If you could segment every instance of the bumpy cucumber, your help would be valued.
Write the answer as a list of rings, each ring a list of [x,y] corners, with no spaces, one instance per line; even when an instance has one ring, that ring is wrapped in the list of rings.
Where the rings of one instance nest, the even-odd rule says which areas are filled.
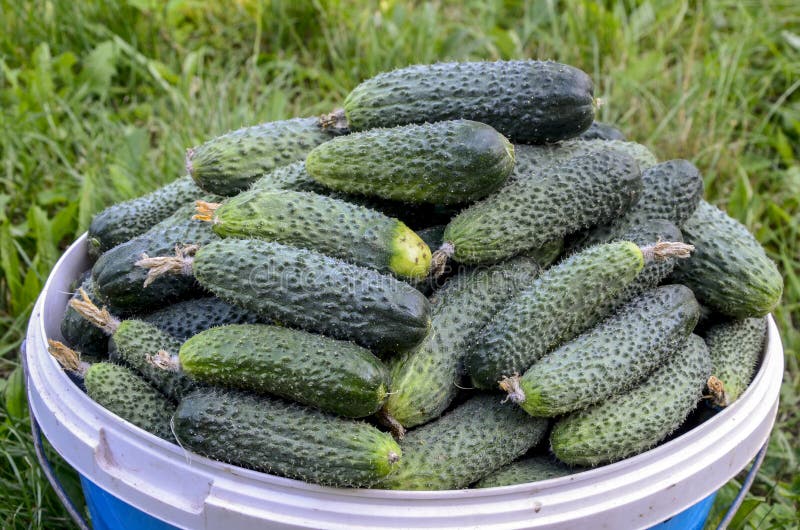
[[[381,74],[361,83],[345,98],[344,109],[349,127],[353,130],[465,118],[489,124],[516,142],[525,143],[551,142],[578,135],[591,125],[594,115],[593,84],[587,74],[574,67],[550,61],[519,60],[514,61],[447,63],[412,66]]]
[[[139,312],[163,306],[172,302],[199,294],[201,291],[191,277],[179,276],[161,276],[151,284],[144,285],[148,272],[135,264],[145,256],[156,256],[173,253],[176,246],[205,244],[218,238],[208,223],[191,218],[195,205],[188,205],[169,218],[145,233],[104,253],[97,261],[92,270],[97,295],[107,304],[133,312]]]
[[[475,484],[475,488],[497,487],[535,482],[565,476],[578,472],[560,462],[554,461],[551,457],[539,456],[519,459],[483,478]]]
[[[112,205],[94,216],[88,230],[89,252],[95,257],[108,250],[145,232],[177,210],[180,206],[199,198],[203,193],[194,183],[190,177],[186,176],[178,179],[167,185],[144,196]]]
[[[181,346],[179,355],[180,369],[191,378],[208,384],[276,395],[347,417],[363,417],[375,413],[387,398],[388,376],[386,367],[369,351],[352,343],[333,339],[299,330],[259,324],[243,324],[212,328],[192,337]]]
[[[700,400],[704,386],[711,373],[711,362],[708,350],[702,339],[696,335],[691,335],[679,349],[641,385],[592,407],[570,414],[557,422],[551,433],[551,449],[557,458],[567,464],[593,466],[622,459],[642,452],[654,446],[678,427]]]
[[[594,121],[585,131],[578,136],[578,139],[583,140],[603,140],[607,141],[611,140],[622,141],[626,140],[624,133],[619,129],[613,125],[606,123]]]
[[[67,305],[64,316],[60,325],[60,332],[69,346],[79,351],[83,354],[102,358],[108,355],[108,336],[100,329],[93,325],[84,318],[71,306]],[[72,299],[77,299],[81,298],[80,289],[86,293],[93,303],[102,305],[94,291],[94,282],[89,274],[81,284],[78,290],[73,294]]]
[[[302,406],[267,397],[203,389],[187,396],[181,402],[174,417],[174,427],[177,440],[184,447],[208,457],[238,465],[315,483],[336,486],[368,486],[391,472],[402,459],[400,448],[391,436],[366,423],[340,418]]]
[[[116,415],[145,430],[159,437],[170,441],[174,439],[170,426],[170,421],[175,411],[175,405],[139,376],[129,369],[120,365],[102,362],[91,365],[85,373],[84,382],[88,396],[93,400]]]
[[[152,324],[177,339],[183,341],[201,332],[214,327],[230,324],[251,324],[263,320],[257,314],[214,297],[204,297],[178,302],[139,318],[145,322]]]
[[[465,275],[452,278],[437,292],[432,312],[431,331],[419,346],[406,354],[393,365],[389,397],[384,408],[385,412],[406,428],[424,423],[439,416],[447,407],[455,396],[459,377],[459,366],[464,351],[474,340],[480,330],[502,306],[518,292],[530,285],[539,272],[539,267],[534,261],[527,258],[516,258],[488,268],[477,269]]]
[[[497,395],[478,395],[465,402],[435,421],[410,431],[401,442],[404,457],[395,471],[375,486],[388,489],[403,490],[443,490],[463,488],[516,459],[541,441],[547,429],[547,420],[532,417],[517,408],[502,404]]]
[[[465,120],[455,120],[421,125],[409,125],[388,129],[376,129],[337,138],[319,146],[310,152],[306,160],[306,169],[315,180],[335,190],[413,203],[455,204],[474,201],[487,195],[499,188],[509,175],[514,165],[514,149],[507,139],[491,127],[482,123]]]
[[[750,383],[753,377],[757,363],[763,352],[767,329],[767,321],[764,317],[730,321],[712,326],[706,333],[704,338],[710,352],[712,363],[712,373],[724,384],[724,394],[717,399],[719,405],[726,406],[738,399]]]
[[[303,159],[315,147],[335,137],[339,132],[336,128],[321,129],[318,118],[310,117],[269,122],[236,130],[212,139],[197,147],[188,150],[186,159],[187,169],[191,176],[201,188],[209,192],[225,196],[234,195],[246,189],[255,181],[274,169]]]
[[[774,309],[780,300],[783,289],[783,280],[775,264],[769,258],[760,244],[746,227],[709,203],[701,201],[696,211],[683,226],[685,242],[695,245],[696,250],[690,259],[678,266],[673,276],[678,283],[683,283],[693,289],[700,302],[727,316],[739,319],[764,316]]]
[[[619,242],[593,247],[573,255],[543,272],[531,285],[514,298],[489,323],[465,356],[466,367],[475,385],[482,388],[496,388],[497,382],[504,377],[523,372],[540,357],[556,346],[587,329],[604,317],[610,309],[606,302],[613,298],[639,275],[645,262],[643,254],[639,247],[629,242]]]
[[[623,394],[643,380],[685,342],[699,319],[699,305],[690,289],[681,285],[669,285],[650,290],[637,297],[589,331],[564,344],[546,355],[535,363],[520,377],[508,378],[502,385],[509,393],[509,398],[533,416],[552,417],[584,408],[614,396]]]
[[[359,265],[413,279],[422,279],[428,275],[431,259],[430,249],[413,231],[400,221],[374,210],[314,193],[288,190],[249,190],[220,204],[198,203],[199,217],[212,223],[214,232],[223,237],[248,237],[268,240],[317,251]]]
[[[274,318],[284,323],[346,340],[353,340],[375,351],[386,352],[402,351],[418,344],[427,333],[430,325],[430,306],[424,295],[409,285],[390,276],[314,252],[287,246],[278,243],[250,240],[225,239],[208,244],[198,251],[191,266],[198,281],[220,298],[258,313],[267,318]]]
[[[603,151],[572,158],[563,164],[550,166],[540,171],[535,177],[512,180],[499,191],[486,199],[471,206],[455,217],[447,226],[444,237],[446,244],[453,246],[446,251],[459,262],[473,264],[494,262],[527,250],[539,248],[547,243],[588,226],[608,221],[624,212],[637,200],[641,189],[641,173],[636,163],[631,157],[617,151]]]

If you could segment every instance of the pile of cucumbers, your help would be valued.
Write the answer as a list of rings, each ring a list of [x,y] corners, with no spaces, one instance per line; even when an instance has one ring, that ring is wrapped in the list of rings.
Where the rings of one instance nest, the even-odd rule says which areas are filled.
[[[546,60],[422,64],[381,74],[356,86],[339,109],[327,115],[265,123],[224,134],[187,151],[185,176],[145,196],[112,206],[95,216],[87,235],[94,266],[78,281],[61,326],[64,343],[51,342],[51,352],[92,399],[129,422],[200,455],[273,474],[331,486],[437,490],[509,485],[565,475],[639,454],[735,401],[752,379],[766,339],[766,316],[781,298],[783,281],[776,267],[746,228],[703,199],[703,178],[688,160],[659,161],[645,146],[627,140],[617,128],[594,121],[596,103],[590,78],[578,68]]]

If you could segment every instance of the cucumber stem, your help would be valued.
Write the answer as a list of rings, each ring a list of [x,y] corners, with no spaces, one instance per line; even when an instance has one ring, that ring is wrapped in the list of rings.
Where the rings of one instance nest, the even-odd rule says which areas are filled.
[[[48,351],[59,363],[65,370],[78,374],[83,376],[89,368],[89,364],[80,360],[80,354],[74,350],[71,349],[61,342],[50,339],[48,339]]]
[[[445,241],[440,248],[433,252],[431,259],[430,275],[434,278],[437,278],[443,274],[445,270],[445,267],[449,259],[453,256],[455,249],[453,243],[449,241]]]
[[[146,253],[142,253],[142,258],[135,263],[135,265],[149,270],[143,286],[147,287],[164,274],[178,274],[189,276],[193,274],[192,267],[194,254],[199,249],[199,245],[187,245],[182,247],[176,244],[174,256],[149,257]]]
[[[208,222],[213,222],[213,224],[218,224],[219,222],[214,216],[215,211],[223,204],[219,203],[215,203],[198,200],[195,203],[197,213],[191,218],[193,219]]]
[[[175,372],[180,371],[180,364],[177,356],[173,357],[165,350],[160,350],[154,355],[148,354],[144,357],[147,363],[159,369]]]
[[[640,247],[644,258],[646,262],[653,261],[663,261],[670,258],[674,258],[685,259],[690,257],[691,252],[696,248],[692,245],[680,242],[663,242],[659,241],[651,245]]]
[[[724,382],[713,375],[708,378],[706,385],[709,391],[710,395],[704,396],[705,398],[710,399],[713,404],[720,407],[727,407],[729,403],[728,395],[724,388]]]
[[[324,114],[319,117],[319,124],[322,129],[335,129],[344,132],[349,129],[344,109],[339,108],[328,114]]]
[[[104,332],[108,335],[112,335],[116,331],[120,324],[120,320],[111,315],[105,307],[99,308],[93,303],[83,288],[79,288],[79,292],[81,299],[74,298],[70,300],[69,304],[79,315]]]
[[[405,427],[401,424],[383,407],[377,414],[377,418],[380,423],[389,429],[394,438],[398,440],[398,441],[403,439],[406,433]]]
[[[526,396],[520,385],[520,378],[519,374],[515,374],[510,377],[504,377],[499,383],[499,387],[504,391],[508,393],[507,397],[503,401],[503,403],[509,400],[516,404],[522,403],[526,400]]]

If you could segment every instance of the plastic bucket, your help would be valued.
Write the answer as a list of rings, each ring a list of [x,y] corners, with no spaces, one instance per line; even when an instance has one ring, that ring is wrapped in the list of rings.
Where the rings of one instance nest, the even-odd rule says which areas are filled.
[[[430,492],[407,492],[323,487],[252,471],[197,456],[152,435],[104,410],[78,389],[47,352],[47,338],[60,339],[59,326],[68,298],[70,283],[89,267],[84,236],[68,249],[54,269],[34,309],[26,340],[29,399],[32,413],[52,446],[81,474],[95,528],[169,528],[173,526],[192,529],[311,528],[360,529],[393,528],[546,528],[550,529],[603,528],[701,528],[717,490],[746,466],[768,439],[775,419],[783,370],[783,350],[775,323],[770,317],[767,348],[754,381],[738,401],[703,424],[647,452],[613,464],[561,478],[500,488]]]

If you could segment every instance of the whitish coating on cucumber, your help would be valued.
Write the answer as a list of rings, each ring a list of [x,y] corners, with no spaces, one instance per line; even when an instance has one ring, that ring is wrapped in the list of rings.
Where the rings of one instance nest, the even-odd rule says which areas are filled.
[[[763,353],[767,330],[767,321],[765,317],[730,321],[718,324],[709,328],[704,337],[712,358],[713,375],[722,382],[724,393],[716,403],[721,406],[726,406],[737,400],[748,386],[754,375],[757,363]]]
[[[185,340],[207,329],[228,324],[236,324],[255,323],[263,320],[256,313],[228,303],[215,297],[205,297],[196,299],[185,300],[168,306],[139,318],[146,322],[152,324],[181,341]]]
[[[496,487],[536,482],[569,475],[580,471],[580,469],[574,469],[547,456],[533,456],[535,457],[524,458],[511,463],[478,481],[473,487],[479,488]]]

